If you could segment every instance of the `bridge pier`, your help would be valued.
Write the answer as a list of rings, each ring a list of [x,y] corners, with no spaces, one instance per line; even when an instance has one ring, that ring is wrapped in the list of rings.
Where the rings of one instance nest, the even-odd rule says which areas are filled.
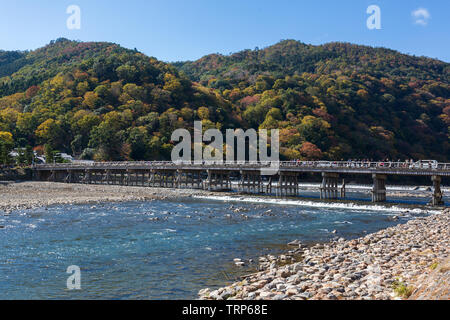
[[[372,192],[372,202],[376,203],[377,202],[386,202],[386,182],[387,176],[385,175],[378,174],[374,174],[372,175],[374,182]]]
[[[177,173],[177,187],[179,188],[183,187],[195,189],[202,189],[203,187],[203,182],[202,178],[201,171],[197,170],[178,170]]]
[[[70,171],[64,171],[56,170],[52,170],[50,175],[46,181],[53,182],[70,183],[71,181],[68,180],[69,175],[71,175]]]
[[[110,170],[105,170],[105,174],[103,176],[103,172],[101,178],[102,183],[109,185],[111,183],[110,178],[111,180]]]
[[[281,171],[279,175],[278,195],[281,196],[294,196],[298,195],[299,188],[298,187],[298,173],[296,172],[285,172]]]
[[[154,170],[151,170],[150,173],[149,186],[154,187],[163,187],[163,183],[161,175],[158,171]]]
[[[138,172],[136,170],[132,170],[134,171],[129,172],[130,180],[130,185],[133,186],[137,186],[138,184]]]
[[[230,172],[228,171],[214,170],[207,170],[208,176],[205,186],[209,191],[220,190],[230,190],[231,188]]]
[[[64,183],[72,183],[73,181],[73,172],[71,170],[67,170],[66,175],[64,179]]]
[[[116,181],[118,185],[122,185],[122,186],[126,184],[126,174],[125,176],[126,171],[122,170],[120,170],[116,175]]]
[[[322,172],[322,176],[323,178],[321,187],[320,188],[320,198],[323,199],[337,199],[338,197],[338,184],[339,174],[335,173]]]
[[[136,171],[136,186],[139,186],[144,187],[145,185],[145,171],[141,170],[137,170],[139,171]]]
[[[73,171],[72,180],[73,178],[72,182],[75,183],[80,183],[82,181],[82,177],[83,171],[77,170],[75,170]]]
[[[92,171],[91,169],[89,177],[89,182],[87,183],[92,184],[97,184],[96,182],[97,176],[96,178],[96,173],[93,169]]]
[[[346,197],[346,184],[345,179],[343,179],[341,189],[340,195],[341,199],[345,199]]]
[[[157,174],[158,178],[159,185],[160,187],[169,188],[174,188],[176,185],[177,175],[177,171],[175,170],[157,170],[155,174]]]
[[[122,183],[123,185],[128,186],[130,185],[131,179],[130,174],[130,170],[126,169],[128,170],[125,170],[122,174],[122,179],[123,177]]]
[[[89,184],[90,182],[90,170],[86,169],[84,171],[83,178],[81,179],[81,183],[85,184]]]
[[[142,170],[141,171],[141,185],[142,187],[146,186],[146,171]]]
[[[149,187],[155,187],[156,185],[156,179],[155,172],[154,170],[150,170],[149,175],[149,183],[148,181]]]
[[[130,182],[129,182],[130,184],[128,185],[132,186],[136,186],[137,184],[137,180],[138,176],[136,171],[134,170],[133,170],[129,172]]]
[[[142,187],[146,186],[145,185],[145,171],[141,170],[138,173],[140,179],[138,180],[140,184],[138,184]]]
[[[101,182],[103,178],[103,172],[101,171],[95,171],[94,174],[95,180],[95,184],[101,184]]]
[[[54,182],[56,181],[55,174],[56,176],[56,172],[53,170],[52,170],[49,177],[48,177],[47,181],[51,182],[50,181]]]
[[[269,194],[273,193],[272,192],[273,184],[273,176],[270,176],[269,179],[266,189],[266,193]]]
[[[138,170],[127,170],[127,173],[126,184],[130,186],[145,186],[145,171],[137,169]],[[110,177],[109,177],[105,180],[108,181],[109,181]]]
[[[32,181],[40,181],[40,171],[32,170]]]
[[[241,180],[239,182],[239,191],[244,192],[250,193],[251,192],[261,193],[263,192],[263,188],[262,177],[259,171],[247,171],[241,170],[240,172],[241,176]]]
[[[444,205],[443,196],[443,194],[441,190],[441,177],[439,176],[432,176],[433,188],[433,194],[432,198],[431,205],[435,206],[439,206]]]

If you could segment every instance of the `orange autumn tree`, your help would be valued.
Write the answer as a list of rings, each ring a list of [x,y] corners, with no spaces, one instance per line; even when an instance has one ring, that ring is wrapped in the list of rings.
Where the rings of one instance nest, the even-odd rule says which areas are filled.
[[[304,142],[300,150],[300,153],[305,160],[320,160],[323,156],[323,154],[321,150],[315,145],[309,142]]]

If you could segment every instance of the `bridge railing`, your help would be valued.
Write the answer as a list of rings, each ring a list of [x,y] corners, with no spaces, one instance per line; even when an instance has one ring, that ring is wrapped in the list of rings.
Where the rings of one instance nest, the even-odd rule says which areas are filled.
[[[268,162],[246,161],[179,161],[175,162],[167,161],[138,161],[134,162],[104,162],[82,163],[52,164],[39,164],[34,166],[34,168],[43,170],[48,169],[95,169],[134,168],[138,167],[155,168],[162,168],[160,167],[171,168],[189,167],[198,168],[198,167],[207,168],[217,167],[224,168],[263,168],[267,167],[292,168],[337,169],[385,169],[410,170],[429,170],[450,171],[450,163],[439,163],[435,161],[401,162],[386,162],[348,161],[288,161]]]

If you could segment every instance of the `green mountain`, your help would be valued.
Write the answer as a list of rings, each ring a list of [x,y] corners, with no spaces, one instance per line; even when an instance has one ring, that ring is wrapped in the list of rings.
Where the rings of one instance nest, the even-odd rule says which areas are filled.
[[[213,54],[193,62],[165,63],[134,50],[129,50],[112,43],[97,42],[87,43],[59,39],[38,50],[26,52],[0,52],[0,162],[9,162],[7,155],[13,147],[33,147],[51,157],[54,150],[69,152],[86,159],[107,160],[138,160],[169,159],[173,144],[170,140],[172,132],[178,128],[192,129],[194,120],[202,120],[205,128],[255,128],[280,129],[282,159],[345,159],[349,158],[432,159],[448,161],[450,153],[450,97],[449,64],[438,60],[401,54],[392,50],[338,43],[315,46],[289,40],[261,50],[247,50],[227,56]]]
[[[144,55],[134,50],[129,50],[111,43],[85,43],[60,39],[39,50],[28,52],[1,52],[0,60],[0,140],[3,136],[3,162],[7,161],[5,153],[6,148],[32,146],[50,156],[54,150],[69,152],[87,159],[92,158],[99,160],[121,160],[170,159],[171,135],[175,129],[192,127],[195,119],[204,118],[205,127],[233,127],[238,122],[231,118],[232,105],[211,90],[193,83],[173,66]]]
[[[243,126],[257,128],[280,128],[284,156],[290,158],[325,158],[334,159],[361,158],[420,159],[429,158],[448,161],[450,157],[450,64],[430,58],[410,56],[388,49],[354,45],[346,43],[331,43],[319,46],[308,45],[292,40],[287,40],[264,49],[247,50],[227,56],[215,54],[206,56],[197,61],[174,63],[177,67],[195,81],[214,90],[235,106],[237,115],[242,116]]]

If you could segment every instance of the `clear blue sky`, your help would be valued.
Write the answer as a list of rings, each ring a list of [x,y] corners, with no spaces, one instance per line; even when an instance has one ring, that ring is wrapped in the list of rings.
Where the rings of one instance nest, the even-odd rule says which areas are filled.
[[[261,48],[275,43],[282,39],[293,39],[312,44],[320,44],[333,41],[340,41],[392,48],[405,53],[428,56],[450,62],[450,1],[446,0],[310,0],[125,0],[2,0],[0,15],[0,50],[17,50],[36,49],[59,37],[85,41],[107,41],[117,43],[128,48],[134,48],[164,61],[193,60],[210,53],[228,53],[257,47]],[[381,9],[382,30],[369,30],[366,26],[368,5],[378,5]],[[69,5],[78,5],[81,10],[81,30],[69,30],[66,26],[67,15],[66,10]],[[423,7],[430,16],[426,18],[423,14],[414,17],[412,12]]]

